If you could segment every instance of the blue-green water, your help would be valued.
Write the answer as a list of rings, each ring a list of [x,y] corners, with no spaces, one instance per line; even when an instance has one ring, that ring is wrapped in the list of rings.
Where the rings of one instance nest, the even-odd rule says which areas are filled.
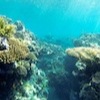
[[[14,20],[20,20],[24,23],[26,27],[32,31],[40,37],[42,37],[48,34],[52,35],[59,38],[60,37],[75,37],[80,35],[81,34],[90,32],[93,33],[99,33],[100,31],[100,0],[0,0],[0,13],[1,15],[5,15],[13,19]]]

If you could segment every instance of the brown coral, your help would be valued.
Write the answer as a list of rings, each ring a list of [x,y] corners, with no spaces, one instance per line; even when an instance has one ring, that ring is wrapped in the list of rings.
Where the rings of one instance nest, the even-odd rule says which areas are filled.
[[[6,37],[10,37],[16,32],[15,27],[15,25],[11,24],[9,24],[6,18],[2,17],[0,17],[0,36]]]
[[[68,55],[79,59],[79,60],[84,61],[98,62],[100,61],[100,49],[96,48],[88,47],[77,47],[75,48],[67,49],[66,52]]]
[[[17,39],[13,38],[9,38],[8,40],[9,46],[9,50],[6,50],[0,51],[0,62],[6,63],[10,63],[21,60],[25,58],[26,58],[27,54],[28,56],[29,51],[26,45],[22,42]]]

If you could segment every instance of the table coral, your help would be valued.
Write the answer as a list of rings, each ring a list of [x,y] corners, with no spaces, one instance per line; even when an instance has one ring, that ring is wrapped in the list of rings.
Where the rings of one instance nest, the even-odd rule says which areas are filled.
[[[96,62],[99,63],[100,59],[100,49],[96,48],[88,47],[77,47],[75,48],[71,48],[66,50],[66,53],[70,56],[77,58],[82,61],[87,61],[88,63],[88,61],[92,62]]]

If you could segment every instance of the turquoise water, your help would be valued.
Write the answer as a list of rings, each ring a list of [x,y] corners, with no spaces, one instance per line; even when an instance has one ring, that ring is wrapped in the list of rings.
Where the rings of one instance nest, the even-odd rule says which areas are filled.
[[[99,33],[100,31],[100,0],[0,0],[0,13],[1,15],[5,15],[13,19],[14,20],[20,20],[24,23],[26,27],[35,33],[38,37],[42,37],[49,34],[59,38],[60,37],[76,37],[80,35],[81,34],[90,32],[93,33]]]

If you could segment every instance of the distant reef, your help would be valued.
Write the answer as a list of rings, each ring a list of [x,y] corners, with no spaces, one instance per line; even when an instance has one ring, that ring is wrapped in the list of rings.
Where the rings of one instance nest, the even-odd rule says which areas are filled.
[[[19,20],[14,22],[12,19],[5,16],[0,16],[0,100],[100,100],[100,34],[94,34],[88,33],[83,35],[79,38],[72,41],[72,39],[55,41],[54,39],[50,39],[53,41],[47,41],[52,37],[45,37],[48,39],[41,40],[36,37],[34,33],[27,29],[26,28]],[[69,49],[67,43],[71,46]],[[65,51],[65,47],[66,45],[67,49]],[[59,44],[58,42],[60,42],[60,46]]]

